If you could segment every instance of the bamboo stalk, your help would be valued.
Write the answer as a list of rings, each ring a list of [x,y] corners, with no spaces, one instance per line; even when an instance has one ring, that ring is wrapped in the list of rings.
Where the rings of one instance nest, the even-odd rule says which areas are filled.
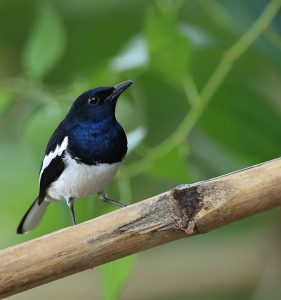
[[[161,194],[97,218],[0,251],[0,299],[49,282],[105,263],[122,257],[184,237],[207,232],[237,220],[281,205],[281,158],[213,179],[196,183],[191,185],[185,184]]]

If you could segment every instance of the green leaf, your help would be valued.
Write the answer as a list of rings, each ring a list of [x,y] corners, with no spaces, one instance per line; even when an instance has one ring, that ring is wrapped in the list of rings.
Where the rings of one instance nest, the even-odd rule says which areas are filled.
[[[0,115],[5,112],[5,111],[8,107],[12,100],[13,99],[11,94],[8,92],[4,91],[0,91]]]
[[[58,63],[65,49],[65,34],[62,23],[59,16],[52,6],[46,3],[39,11],[34,23],[32,30],[25,47],[22,59],[24,68],[28,76],[33,79],[40,80]]]
[[[128,154],[130,153],[142,142],[146,135],[146,130],[144,127],[140,126],[139,127],[135,129],[127,134],[128,144]]]
[[[178,24],[171,16],[158,14],[153,11],[149,11],[145,20],[145,31],[148,44],[151,65],[160,71],[168,75],[183,76],[187,72],[190,60],[191,52],[191,45],[188,39],[178,28]]]
[[[132,255],[109,263],[102,266],[102,300],[114,300],[118,298],[129,276],[133,269],[135,263],[136,255]]]
[[[127,43],[122,51],[110,61],[109,65],[112,70],[121,72],[129,70],[146,66],[148,62],[148,54],[146,41],[143,35],[139,34],[135,36]]]
[[[280,114],[270,103],[268,99],[258,94],[251,88],[241,85],[231,86],[225,85],[216,96],[212,103],[199,121],[199,125],[203,132],[229,153],[238,158],[245,166],[272,159],[280,155],[281,141],[280,136]]]
[[[47,142],[53,132],[65,115],[65,111],[62,106],[55,102],[53,103],[49,103],[43,106],[36,109],[30,117],[24,129],[23,140],[26,143],[30,146],[33,152],[33,156],[38,159],[38,163],[41,161]]]
[[[191,178],[188,173],[187,163],[186,158],[186,154],[187,150],[184,144],[176,147],[164,156],[161,157],[152,164],[148,170],[148,174],[153,176],[157,178],[161,178],[175,181],[176,182],[186,182],[192,179]]]

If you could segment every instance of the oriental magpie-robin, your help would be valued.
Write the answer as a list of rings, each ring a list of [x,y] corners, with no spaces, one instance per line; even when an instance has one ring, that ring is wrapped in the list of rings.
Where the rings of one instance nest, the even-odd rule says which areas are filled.
[[[115,110],[117,99],[134,81],[129,80],[119,84],[114,87],[101,87],[92,89],[85,92],[76,99],[67,115],[54,132],[49,141],[41,167],[39,181],[39,194],[22,219],[17,229],[17,233],[21,234],[31,230],[37,226],[50,202],[57,200],[65,200],[70,210],[73,224],[76,224],[73,204],[74,200],[91,194],[97,194],[102,201],[122,206],[126,206],[125,204],[109,198],[105,192],[106,187],[116,172],[127,152],[127,140],[125,132],[115,117]]]

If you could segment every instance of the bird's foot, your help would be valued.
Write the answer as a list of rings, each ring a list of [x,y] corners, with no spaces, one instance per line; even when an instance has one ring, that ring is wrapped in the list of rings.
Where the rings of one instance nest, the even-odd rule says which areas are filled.
[[[126,207],[127,205],[127,204],[114,200],[109,198],[106,193],[102,192],[99,192],[98,195],[99,198],[103,201],[108,203],[117,205],[122,207]]]

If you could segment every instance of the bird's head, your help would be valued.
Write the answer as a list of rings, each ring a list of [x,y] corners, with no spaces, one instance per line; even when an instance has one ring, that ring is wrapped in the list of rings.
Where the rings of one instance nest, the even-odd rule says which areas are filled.
[[[133,82],[132,80],[128,80],[113,87],[99,87],[91,89],[85,92],[78,97],[73,104],[71,108],[69,113],[73,116],[77,117],[80,119],[88,119],[94,121],[98,121],[104,119],[108,117],[114,117],[115,113],[115,108],[118,98]]]

